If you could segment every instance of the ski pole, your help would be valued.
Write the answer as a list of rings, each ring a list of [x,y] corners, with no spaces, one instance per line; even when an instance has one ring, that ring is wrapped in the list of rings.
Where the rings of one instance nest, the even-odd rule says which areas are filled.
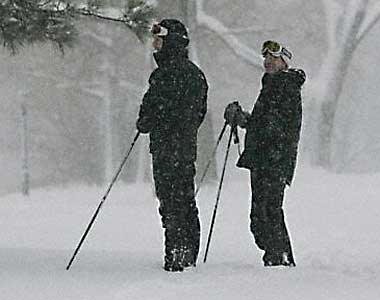
[[[234,128],[231,128],[228,143],[223,166],[221,177],[218,189],[217,194],[216,202],[214,208],[211,222],[207,241],[207,245],[206,248],[203,262],[205,263],[207,259],[207,256],[211,240],[211,238],[215,221],[216,215],[217,210],[221,192],[223,182],[226,168],[227,161],[231,144],[232,136],[233,136]]]
[[[225,131],[228,124],[229,123],[225,122],[221,131],[218,137],[216,144],[210,157],[207,163],[203,173],[200,179],[195,192],[195,197],[199,191],[204,179],[205,179],[207,173],[212,161],[213,161],[214,158],[218,147],[221,140],[223,136]]]
[[[84,233],[81,238],[79,243],[76,248],[66,268],[66,270],[70,270],[69,269],[81,247],[94,222],[99,212],[111,190],[114,184],[117,180],[135,144],[140,134],[139,130],[135,136],[133,141],[128,151],[119,167],[118,171],[116,173],[98,206]]]

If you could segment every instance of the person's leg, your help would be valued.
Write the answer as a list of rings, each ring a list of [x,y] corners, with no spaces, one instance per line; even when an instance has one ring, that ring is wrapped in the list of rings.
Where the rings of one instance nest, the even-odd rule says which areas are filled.
[[[250,229],[253,236],[256,244],[260,249],[265,251],[269,247],[267,246],[266,231],[266,219],[263,201],[265,201],[261,195],[263,190],[262,183],[260,179],[257,171],[251,171],[251,190],[252,196],[251,201],[250,224]]]
[[[290,239],[289,236],[285,221],[283,206],[284,193],[285,185],[284,181],[276,176],[269,176],[262,179],[267,188],[263,190],[263,198],[266,198],[265,203],[262,208],[265,212],[265,218],[266,233],[267,245],[266,254],[263,258],[265,264],[270,265],[284,265],[295,266]]]
[[[283,209],[282,208],[285,184],[281,179],[276,176],[270,176],[264,172],[251,172],[252,203],[251,210],[251,232],[253,233],[257,246],[266,252],[263,257],[264,265],[273,265],[286,264],[286,260],[290,265],[295,265],[294,261],[289,237],[285,222]],[[284,261],[284,254],[286,258]]]
[[[173,184],[173,170],[174,172],[173,164],[167,157],[157,156],[159,155],[153,156],[153,173],[156,195],[159,201],[159,213],[161,217],[162,226],[164,230],[164,269],[168,271],[182,271],[183,269],[179,262],[181,261],[179,250],[182,245],[181,236],[182,238],[181,228],[178,228],[178,213],[176,209],[178,206],[174,197],[175,186]]]
[[[183,234],[182,238],[183,242],[182,248],[183,252],[183,267],[191,266],[195,266],[199,252],[200,240],[200,224],[194,192],[194,184],[195,168],[194,163],[190,161],[191,162],[180,162],[178,165],[178,172],[175,180],[177,188],[174,196],[177,200],[178,205],[178,215],[182,216],[178,226],[183,229]]]
[[[196,203],[194,196],[194,185],[195,167],[193,162],[184,162],[172,161],[167,157],[160,161],[156,159],[153,164],[154,176],[157,196],[160,202],[159,211],[165,233],[165,260],[164,269],[171,271],[181,271],[184,267],[191,266],[195,266],[199,250],[200,238],[200,225]]]

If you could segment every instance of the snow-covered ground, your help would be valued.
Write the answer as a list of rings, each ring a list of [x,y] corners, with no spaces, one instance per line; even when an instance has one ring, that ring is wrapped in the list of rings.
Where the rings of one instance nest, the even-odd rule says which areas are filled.
[[[216,195],[216,186],[207,186],[201,189],[198,199],[203,230],[201,255],[198,268],[182,273],[168,273],[162,270],[162,233],[157,212],[157,204],[150,185],[123,185],[117,182],[69,272],[65,268],[83,232],[101,199],[106,188],[80,186],[49,190],[34,190],[28,199],[16,194],[0,198],[0,300],[70,300],[74,299],[83,300],[117,299],[131,300],[212,299],[303,300],[309,299],[364,300],[380,300],[380,174],[364,175],[337,175],[314,169],[299,167],[293,188],[287,190],[285,207],[287,222],[293,243],[297,267],[292,269],[280,268],[263,268],[260,255],[249,232],[249,197],[248,172],[240,170],[227,170],[207,263],[203,264],[204,247]]]

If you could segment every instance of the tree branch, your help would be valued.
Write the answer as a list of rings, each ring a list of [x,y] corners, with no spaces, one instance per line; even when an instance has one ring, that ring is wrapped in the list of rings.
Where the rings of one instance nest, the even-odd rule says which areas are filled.
[[[346,160],[345,159],[345,164],[348,164],[354,162],[357,158],[358,160],[359,155],[364,152],[368,153],[371,148],[371,147],[374,143],[372,139],[371,141],[370,141],[354,152],[350,154]],[[375,143],[375,144],[372,149],[374,150],[372,151],[379,151],[380,149],[380,145],[379,143]]]
[[[330,0],[323,0],[322,2],[324,6],[324,8],[326,19],[327,29],[326,27],[328,38],[328,45],[332,45],[331,46],[333,49],[337,43],[339,26],[341,26],[339,23],[340,19],[336,14],[336,12],[340,12],[342,10],[340,6],[336,1]]]
[[[71,2],[62,0],[30,1],[9,0],[0,2],[0,42],[14,54],[17,53],[17,50],[26,44],[30,44],[50,41],[57,45],[63,54],[65,46],[72,47],[77,40],[78,33],[74,24],[77,16],[90,16],[100,19],[124,24],[138,37],[140,41],[144,40],[156,11],[153,7],[146,3],[146,0],[128,0],[128,6],[123,9],[125,10],[117,9],[117,16],[112,16],[110,7],[105,15],[94,6],[89,7],[85,4],[75,4]]]
[[[211,31],[218,35],[235,54],[237,56],[243,59],[247,63],[252,66],[256,68],[263,69],[262,62],[259,54],[251,48],[244,44],[232,33],[231,33],[230,29],[217,19],[213,17],[206,14],[203,9],[203,0],[197,0],[197,12],[196,19],[198,24],[205,27]]]
[[[255,26],[250,26],[252,27],[236,28],[226,28],[226,31],[224,32],[220,31],[221,34],[234,35],[244,33],[261,33],[265,30],[266,31],[274,31],[279,29],[277,28],[267,28]]]
[[[371,18],[366,26],[365,25],[363,31],[359,34],[358,35],[356,39],[358,45],[370,31],[380,20],[380,4],[379,7],[376,9],[374,14],[373,15],[372,20]]]
[[[85,16],[90,16],[103,20],[111,21],[115,22],[119,22],[124,24],[131,28],[132,27],[131,22],[127,17],[121,19],[104,15],[89,10],[84,8],[82,8],[75,11],[78,13]]]
[[[354,6],[353,4],[357,5],[356,0],[352,0],[351,4],[351,8],[352,12],[345,17],[347,18],[346,23],[343,42],[344,43],[343,48],[343,52],[346,57],[351,57],[354,52],[358,46],[357,40],[356,38],[357,36],[366,14],[368,4],[368,0],[365,0],[359,3],[359,6]]]

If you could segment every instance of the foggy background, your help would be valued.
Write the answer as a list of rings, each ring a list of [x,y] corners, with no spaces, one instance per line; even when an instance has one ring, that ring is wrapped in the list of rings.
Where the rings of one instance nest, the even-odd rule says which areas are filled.
[[[259,53],[262,42],[268,39],[274,39],[289,47],[293,54],[292,66],[303,69],[308,77],[303,92],[304,114],[299,164],[308,164],[336,173],[371,173],[380,171],[380,128],[379,77],[376,71],[379,59],[380,10],[377,1],[352,1],[348,6],[346,1],[276,0],[244,0],[174,1],[156,1],[160,17],[176,17],[184,21],[189,29],[192,57],[205,73],[209,83],[208,115],[199,133],[200,169],[210,154],[223,123],[223,109],[230,101],[239,100],[245,110],[251,110],[260,88],[262,71]],[[142,97],[147,87],[147,80],[153,68],[150,43],[143,44],[124,25],[83,18],[78,22],[79,42],[74,49],[66,51],[64,56],[49,44],[23,48],[18,54],[13,56],[5,49],[0,50],[1,109],[0,114],[0,162],[1,170],[0,195],[21,191],[25,137],[28,145],[28,164],[31,188],[83,183],[101,185],[109,182],[120,163],[135,134],[135,122]],[[150,160],[147,147],[147,136],[139,139],[133,154],[121,176],[124,182],[150,180]],[[224,149],[222,144],[216,160],[217,169],[220,164]],[[210,173],[210,181],[215,177],[215,168]],[[23,123],[22,106],[27,112]],[[364,11],[360,5],[369,2]],[[370,30],[365,30],[371,22]]]
[[[154,66],[150,42],[143,44],[124,24],[102,21],[85,16],[79,17],[76,26],[80,35],[75,48],[66,50],[64,55],[51,44],[27,46],[12,56],[7,49],[0,48],[1,109],[0,144],[0,224],[2,231],[0,242],[0,295],[7,300],[84,299],[174,299],[243,299],[379,300],[380,258],[377,254],[380,247],[380,209],[379,108],[378,93],[380,88],[377,64],[379,60],[380,2],[376,0],[246,0],[238,1],[216,0],[152,0],[159,11],[159,17],[177,17],[186,24],[190,32],[191,57],[203,70],[209,82],[208,114],[199,134],[198,177],[203,170],[224,122],[223,111],[228,102],[239,100],[245,110],[251,110],[259,91],[263,71],[260,50],[263,40],[274,39],[286,45],[293,53],[292,67],[304,69],[308,78],[303,89],[303,127],[295,179],[291,187],[286,189],[284,208],[297,264],[296,268],[267,268],[262,265],[262,252],[256,247],[249,229],[250,197],[249,172],[234,167],[238,155],[236,145],[231,148],[207,265],[201,262],[213,212],[218,180],[226,148],[228,131],[219,147],[207,180],[197,196],[201,226],[201,248],[197,268],[174,274],[162,271],[163,235],[151,175],[147,135],[140,136],[119,180],[69,272],[65,268],[100,199],[120,164],[136,133],[135,122],[142,97],[147,88],[147,80]],[[109,5],[122,6],[125,0],[108,0]],[[24,198],[28,181],[30,185],[29,196]],[[12,19],[3,18],[17,28]],[[240,130],[241,141],[245,133]]]

